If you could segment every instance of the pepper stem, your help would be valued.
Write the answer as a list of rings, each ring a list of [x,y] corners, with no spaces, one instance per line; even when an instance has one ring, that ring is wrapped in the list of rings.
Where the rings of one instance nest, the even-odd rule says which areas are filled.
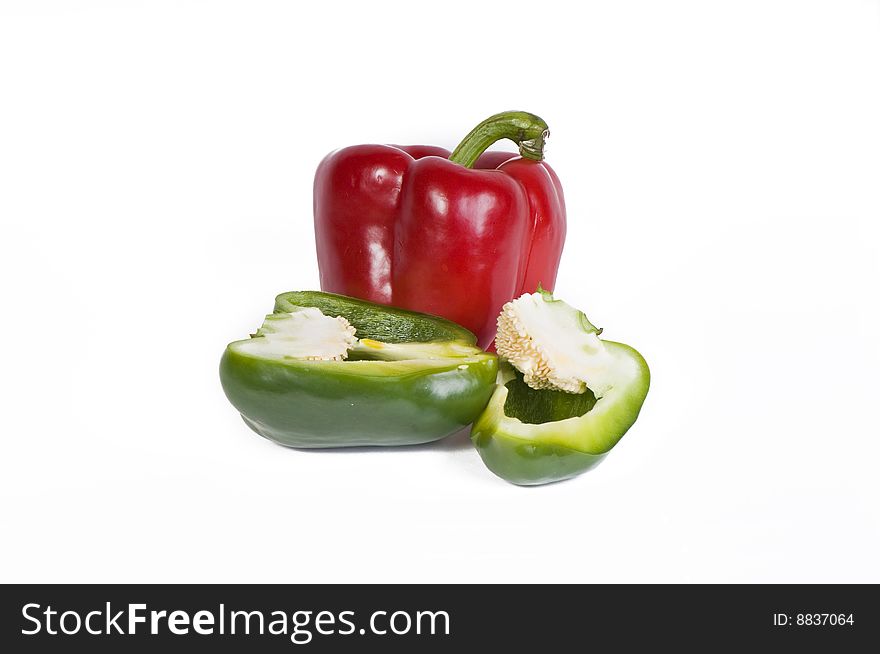
[[[534,114],[518,111],[509,111],[496,114],[488,118],[475,127],[461,142],[452,153],[449,160],[469,168],[471,168],[482,153],[495,142],[502,139],[512,140],[518,147],[522,157],[537,161],[542,161],[545,140],[549,137],[549,129],[545,121]]]

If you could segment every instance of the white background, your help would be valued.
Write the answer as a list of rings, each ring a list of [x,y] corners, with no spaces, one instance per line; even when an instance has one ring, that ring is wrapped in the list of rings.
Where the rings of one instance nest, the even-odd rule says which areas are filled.
[[[188,582],[477,581],[705,582],[880,582],[878,505],[880,320],[880,3],[871,1],[575,2],[152,2],[7,2],[0,4],[0,312],[2,421],[0,425],[0,581]],[[368,142],[431,143],[449,147],[488,114],[513,108],[536,112],[552,126],[547,156],[565,184],[571,226],[556,290],[614,338],[637,346],[651,365],[654,381],[640,420],[600,467],[573,481],[535,489],[516,488],[490,475],[465,437],[405,450],[312,453],[279,448],[249,431],[222,394],[216,369],[224,346],[257,327],[279,291],[317,288],[311,212],[312,175],[323,154],[339,146]]]

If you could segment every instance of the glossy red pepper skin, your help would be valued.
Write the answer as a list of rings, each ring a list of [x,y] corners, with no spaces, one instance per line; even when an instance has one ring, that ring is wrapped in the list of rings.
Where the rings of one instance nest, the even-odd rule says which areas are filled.
[[[553,289],[565,237],[566,223],[564,200],[558,177],[546,163],[506,152],[485,152],[469,167],[449,160],[450,152],[433,146],[359,145],[332,152],[319,164],[314,183],[315,234],[322,290],[437,315],[453,320],[476,334],[480,347],[489,347],[495,336],[496,320],[503,304],[525,292],[533,292],[539,283],[546,289]]]

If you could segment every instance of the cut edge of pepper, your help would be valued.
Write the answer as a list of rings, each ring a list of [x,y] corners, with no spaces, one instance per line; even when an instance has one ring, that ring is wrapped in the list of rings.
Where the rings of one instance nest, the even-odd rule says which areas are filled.
[[[494,364],[497,359],[496,355],[474,348],[469,352],[458,355],[427,357],[414,357],[398,359],[377,359],[315,360],[291,357],[264,355],[260,353],[243,349],[242,345],[251,343],[253,339],[244,339],[228,343],[227,351],[236,356],[298,368],[331,371],[342,374],[389,377],[399,375],[414,374],[430,370],[436,371],[462,369],[463,366]]]
[[[528,445],[546,445],[566,448],[583,454],[600,455],[609,452],[636,421],[650,387],[650,371],[644,358],[633,348],[627,345],[603,339],[603,343],[614,353],[616,360],[624,362],[631,367],[632,375],[623,377],[603,397],[598,397],[595,406],[581,416],[539,423],[525,423],[505,413],[504,407],[509,392],[504,384],[513,377],[507,363],[501,364],[496,388],[485,410],[473,425],[471,437],[478,446],[480,438],[502,438]],[[585,442],[584,436],[591,437],[592,443]],[[598,425],[599,421],[607,424]]]

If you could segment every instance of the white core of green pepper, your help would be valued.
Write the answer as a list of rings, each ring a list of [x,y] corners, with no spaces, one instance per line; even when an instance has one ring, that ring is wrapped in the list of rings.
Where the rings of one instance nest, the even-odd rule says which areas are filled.
[[[321,361],[339,361],[345,359],[358,342],[355,333],[355,329],[343,316],[333,317],[324,315],[319,309],[312,307],[305,307],[289,313],[279,313],[268,315],[258,333],[258,337],[240,343],[239,350],[245,353],[263,357]]]
[[[543,291],[524,295],[504,305],[498,320],[498,333],[496,339],[496,349],[499,355],[522,373],[524,382],[534,389],[553,389],[574,393],[584,393],[588,387],[598,398],[604,396],[614,384],[616,362],[599,338],[599,331],[588,321],[583,313],[564,302],[553,298],[552,294]]]

